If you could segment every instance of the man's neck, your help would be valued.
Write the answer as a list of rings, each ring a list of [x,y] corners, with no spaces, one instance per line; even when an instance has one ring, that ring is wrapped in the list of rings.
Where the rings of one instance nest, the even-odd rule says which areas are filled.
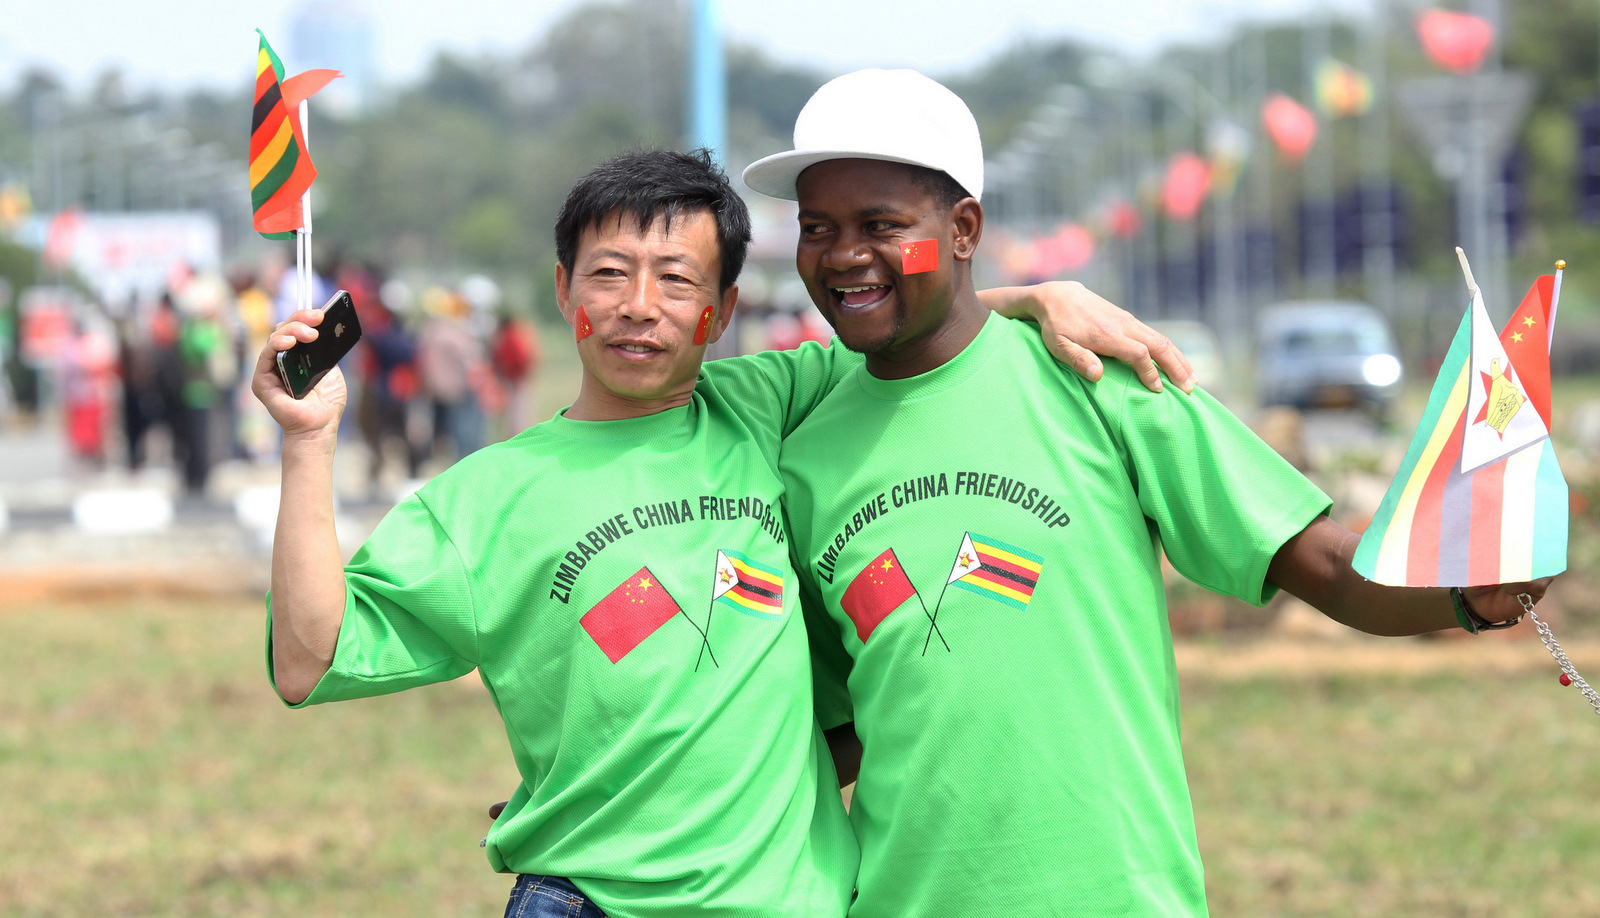
[[[875,377],[882,379],[903,379],[929,372],[956,358],[977,338],[990,312],[978,299],[970,283],[956,295],[945,321],[935,330],[901,348],[870,353],[865,356],[866,369]]]
[[[638,399],[605,390],[591,391],[588,386],[584,386],[572,406],[565,411],[563,416],[570,420],[589,421],[610,421],[642,418],[687,405],[692,397],[693,387],[680,394],[662,398]]]

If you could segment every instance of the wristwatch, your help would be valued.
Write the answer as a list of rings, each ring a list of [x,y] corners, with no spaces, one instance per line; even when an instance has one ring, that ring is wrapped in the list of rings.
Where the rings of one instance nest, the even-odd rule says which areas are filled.
[[[1523,616],[1519,615],[1512,619],[1500,622],[1490,622],[1478,616],[1471,608],[1466,601],[1463,590],[1459,587],[1452,586],[1448,589],[1458,625],[1470,633],[1475,634],[1485,631],[1506,629],[1517,625]]]

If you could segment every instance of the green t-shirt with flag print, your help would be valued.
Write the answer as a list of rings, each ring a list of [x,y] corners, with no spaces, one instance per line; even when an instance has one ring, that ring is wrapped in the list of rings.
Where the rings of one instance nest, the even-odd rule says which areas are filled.
[[[347,604],[332,667],[305,704],[369,696],[458,677],[477,670],[503,720],[522,782],[487,836],[487,855],[496,871],[568,876],[612,918],[700,915],[734,918],[813,918],[844,915],[855,876],[858,849],[839,797],[837,778],[812,712],[808,648],[779,505],[778,443],[843,375],[861,362],[841,348],[807,347],[706,364],[689,405],[639,419],[587,423],[559,417],[465,458],[390,512],[347,566]]]
[[[865,750],[850,814],[862,847],[853,918],[929,918],[953,914],[952,903],[982,903],[959,911],[1010,916],[1204,915],[1204,886],[1180,746],[1177,687],[1161,572],[1162,549],[1184,575],[1206,587],[1260,604],[1273,595],[1264,573],[1278,548],[1328,507],[1330,501],[1208,395],[1146,391],[1126,365],[1109,361],[1100,383],[1086,383],[1050,359],[1032,326],[991,320],[958,358],[928,373],[905,380],[879,380],[862,369],[845,379],[785,443],[782,462],[793,551],[810,628],[823,727],[853,719]],[[834,431],[845,423],[855,432],[843,446]]]

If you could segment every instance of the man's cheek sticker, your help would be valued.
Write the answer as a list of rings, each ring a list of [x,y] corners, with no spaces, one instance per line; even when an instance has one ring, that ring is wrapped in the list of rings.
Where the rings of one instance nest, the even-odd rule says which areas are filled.
[[[584,306],[580,305],[576,309],[574,318],[575,338],[576,341],[582,341],[593,333],[593,329],[586,312]]]
[[[902,273],[906,275],[934,271],[939,268],[938,239],[925,240],[901,244],[902,262]]]
[[[694,345],[703,345],[707,342],[715,315],[715,306],[707,306],[700,315],[694,338]]]

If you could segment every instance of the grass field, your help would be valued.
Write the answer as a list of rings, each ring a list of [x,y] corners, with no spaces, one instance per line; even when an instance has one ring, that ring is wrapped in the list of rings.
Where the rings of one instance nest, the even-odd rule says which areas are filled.
[[[59,606],[0,610],[0,669],[8,698],[0,723],[0,916],[419,916],[500,914],[509,881],[490,873],[476,843],[488,825],[485,806],[506,796],[515,782],[499,723],[475,679],[365,702],[290,713],[276,701],[262,674],[262,611],[255,601],[211,603]],[[1185,681],[1185,731],[1212,912],[1226,916],[1572,916],[1600,914],[1600,723],[1573,690],[1559,689],[1537,643],[1523,642],[1511,652],[1535,662],[1524,674],[1458,672],[1451,663],[1357,676],[1299,664],[1229,675],[1212,665],[1194,669]],[[1232,651],[1211,647],[1224,667]]]

